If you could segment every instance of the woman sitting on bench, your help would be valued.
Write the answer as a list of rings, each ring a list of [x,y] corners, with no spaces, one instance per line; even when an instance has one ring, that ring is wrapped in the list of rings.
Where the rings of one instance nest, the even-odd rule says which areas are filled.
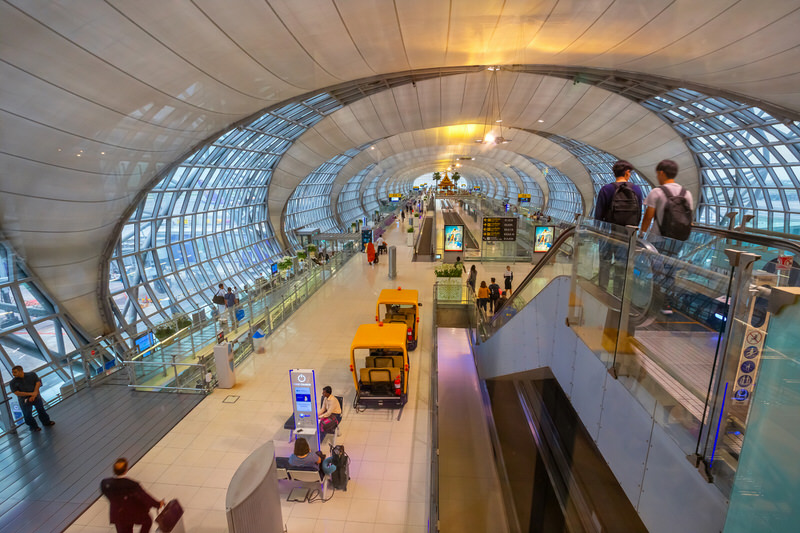
[[[306,439],[302,437],[296,439],[294,446],[294,452],[288,459],[289,465],[296,467],[315,467],[321,463],[322,459],[320,452],[310,453],[310,448]]]

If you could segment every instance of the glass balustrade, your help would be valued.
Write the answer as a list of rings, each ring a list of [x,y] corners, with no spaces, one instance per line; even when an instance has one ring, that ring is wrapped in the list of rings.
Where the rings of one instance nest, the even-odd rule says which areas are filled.
[[[758,363],[747,363],[766,349],[772,361],[792,360],[794,352],[787,354],[786,334],[775,329],[787,322],[771,320],[771,293],[800,286],[800,271],[786,259],[800,251],[797,246],[784,240],[781,247],[752,236],[699,227],[686,242],[660,238],[641,239],[634,227],[628,230],[593,221],[584,221],[555,243],[551,252],[540,261],[498,314],[488,320],[476,307],[473,319],[477,342],[487,339],[524,308],[556,276],[570,276],[568,324],[584,344],[601,360],[614,378],[619,380],[709,480],[727,496],[732,493],[751,418],[751,404],[767,411],[775,406],[759,398],[754,376],[758,374]],[[780,343],[780,348],[770,352],[768,338]],[[773,396],[779,385],[774,383],[767,386]],[[780,385],[794,390],[791,381]],[[785,399],[793,405],[793,395]]]

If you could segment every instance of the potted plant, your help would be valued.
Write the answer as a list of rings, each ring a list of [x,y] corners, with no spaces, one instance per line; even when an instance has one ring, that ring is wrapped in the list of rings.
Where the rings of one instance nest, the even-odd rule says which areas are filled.
[[[462,297],[462,285],[461,278],[464,272],[461,265],[456,265],[444,264],[434,270],[436,276],[437,290],[437,298],[440,300],[454,300],[461,301]]]
[[[169,322],[158,325],[155,329],[154,334],[160,343],[167,339],[173,335],[177,332],[176,326]]]
[[[278,262],[278,267],[280,271],[284,278],[288,278],[288,271],[293,267],[293,262],[292,258],[285,258]]]
[[[304,251],[298,251],[297,254],[298,259],[303,260],[305,260],[307,257],[307,253]]]
[[[308,255],[309,253],[312,257],[316,257],[318,249],[316,245],[313,244],[309,244],[306,249],[307,249]]]
[[[409,246],[413,246],[414,234],[414,227],[410,225],[407,229],[407,245]]]
[[[190,328],[192,325],[192,321],[187,315],[183,315],[177,318],[177,331],[185,330],[186,328]]]

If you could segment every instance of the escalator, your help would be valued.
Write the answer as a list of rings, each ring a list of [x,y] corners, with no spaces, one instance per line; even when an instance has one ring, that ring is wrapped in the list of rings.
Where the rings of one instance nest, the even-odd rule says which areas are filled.
[[[585,224],[562,231],[551,248],[494,316],[486,317],[476,310],[470,324],[475,360],[510,531],[722,531],[734,478],[747,427],[748,406],[731,401],[727,383],[734,382],[745,331],[766,326],[770,319],[765,305],[771,287],[763,286],[738,262],[727,271],[708,267],[694,257],[691,245],[672,257],[635,238],[628,243],[596,224]],[[630,246],[621,263],[623,284],[599,284],[600,250],[607,245]],[[758,245],[771,248],[763,255],[770,259],[787,251],[797,255],[800,250],[795,244],[773,240]],[[748,235],[700,228],[708,240],[747,242]],[[658,294],[666,292],[674,303],[674,314],[662,315]],[[668,263],[672,277],[662,275]]]

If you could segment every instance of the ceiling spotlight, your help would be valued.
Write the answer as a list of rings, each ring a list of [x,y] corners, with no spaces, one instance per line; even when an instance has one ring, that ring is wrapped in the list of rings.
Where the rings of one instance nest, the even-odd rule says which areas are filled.
[[[541,119],[538,119],[537,121],[538,123],[542,123],[545,121]]]
[[[376,148],[373,146],[370,148],[373,150]]]
[[[502,119],[498,119],[497,118],[496,123],[502,123],[503,121]]]

